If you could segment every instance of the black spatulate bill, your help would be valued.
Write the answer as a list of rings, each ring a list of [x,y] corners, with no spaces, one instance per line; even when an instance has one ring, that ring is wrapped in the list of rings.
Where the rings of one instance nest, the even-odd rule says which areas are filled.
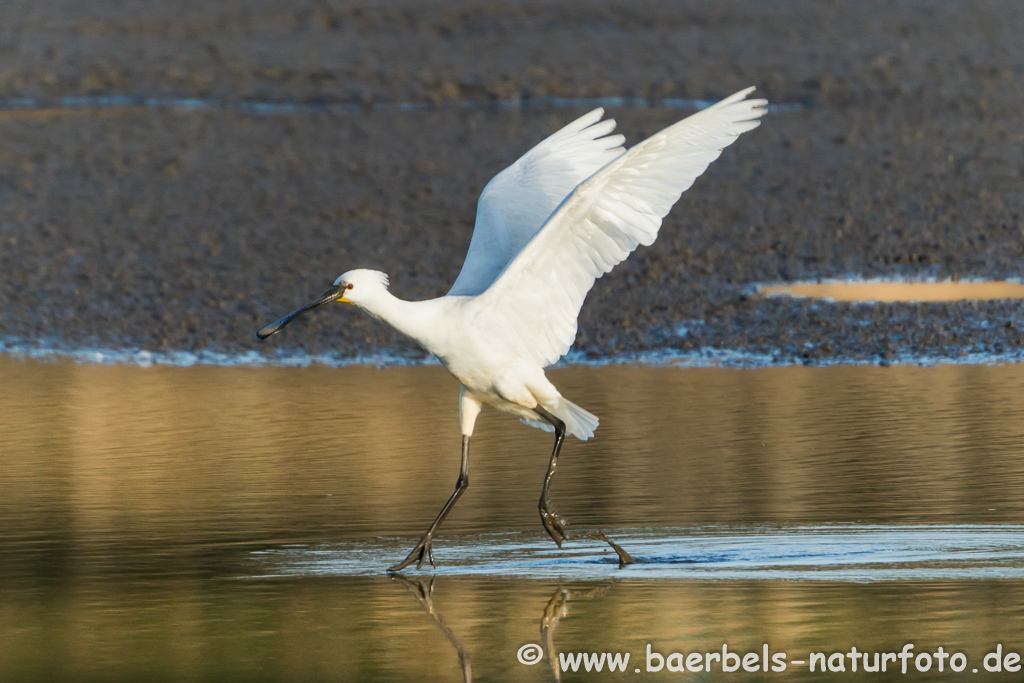
[[[336,300],[342,297],[344,290],[339,286],[334,286],[329,289],[315,301],[305,306],[258,330],[256,334],[259,339],[265,339],[279,331],[283,328],[295,318],[312,309]]]

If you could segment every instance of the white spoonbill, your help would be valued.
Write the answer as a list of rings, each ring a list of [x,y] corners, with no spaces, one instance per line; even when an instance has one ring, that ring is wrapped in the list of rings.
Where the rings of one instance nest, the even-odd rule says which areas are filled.
[[[742,133],[757,127],[768,103],[762,99],[745,99],[754,88],[747,88],[667,128],[626,151],[622,135],[613,135],[615,120],[601,120],[603,109],[591,111],[537,145],[486,185],[478,202],[476,223],[464,266],[447,296],[413,303],[392,296],[386,274],[361,268],[343,273],[319,299],[256,332],[265,340],[305,311],[335,301],[355,305],[419,343],[461,382],[460,411],[462,438],[461,467],[455,490],[413,550],[388,571],[398,571],[413,563],[433,562],[432,541],[436,531],[468,485],[469,442],[484,403],[519,417],[524,423],[555,433],[555,442],[538,505],[543,526],[559,547],[566,538],[565,523],[550,501],[549,490],[565,434],[585,440],[593,436],[599,418],[564,398],[543,372],[567,352],[576,338],[578,313],[592,284],[639,246],[654,243],[664,216],[695,180]],[[632,559],[612,543],[622,562]]]

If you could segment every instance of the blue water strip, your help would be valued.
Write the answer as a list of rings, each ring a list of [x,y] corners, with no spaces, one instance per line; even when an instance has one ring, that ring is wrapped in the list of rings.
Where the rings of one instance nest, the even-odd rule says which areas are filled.
[[[158,97],[139,95],[86,95],[52,98],[38,98],[26,97],[0,98],[0,111],[41,111],[87,109],[152,108],[196,111],[213,110],[231,110],[253,115],[348,114],[430,111],[448,108],[475,110],[497,109],[508,110],[564,109],[579,108],[635,108],[704,109],[714,104],[714,100],[676,98],[608,97],[574,98],[548,96],[479,101],[475,100],[460,100],[444,102],[293,102],[285,101],[225,100],[204,98]],[[771,103],[767,109],[771,114],[790,113],[806,110],[808,105],[797,102]]]
[[[154,351],[129,347],[115,348],[75,347],[56,342],[31,341],[14,339],[0,339],[0,354],[16,360],[61,361],[110,365],[165,366],[188,367],[199,365],[230,367],[306,367],[317,365],[335,368],[354,366],[399,367],[440,365],[432,356],[375,352],[351,356],[332,353],[313,354],[281,351],[266,355],[254,350],[238,353],[211,350],[189,351]],[[791,351],[757,352],[705,347],[689,351],[665,349],[613,355],[594,359],[579,351],[571,351],[553,367],[599,367],[611,365],[636,365],[648,367],[693,367],[754,368],[804,365],[804,359]],[[1009,350],[999,353],[968,350],[962,355],[898,353],[884,362],[888,365],[993,365],[1024,362],[1024,350]],[[841,358],[818,358],[814,366],[853,365],[877,365],[878,358]]]

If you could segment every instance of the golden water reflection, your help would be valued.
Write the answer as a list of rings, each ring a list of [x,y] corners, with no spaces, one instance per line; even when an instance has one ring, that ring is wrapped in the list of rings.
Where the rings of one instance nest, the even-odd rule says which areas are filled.
[[[761,285],[758,290],[762,295],[804,297],[847,302],[910,302],[1015,299],[1024,298],[1024,283],[1012,281],[948,281],[926,282],[856,281],[823,281],[768,285]]]
[[[962,650],[977,661],[996,643],[1024,650],[1024,583],[1011,580],[885,582],[872,584],[833,582],[626,580],[582,583],[464,576],[436,578],[428,609],[405,585],[389,579],[318,576],[252,579],[251,550],[400,535],[411,545],[450,492],[458,472],[457,385],[440,368],[141,368],[0,360],[0,672],[15,681],[112,680],[461,680],[468,665],[474,680],[554,680],[551,659],[529,668],[514,659],[518,647],[532,641],[558,651],[628,651],[639,658],[648,641],[663,651],[756,650],[766,641],[777,651],[895,650],[905,643]],[[578,527],[851,523],[1019,524],[1024,517],[1024,366],[894,366],[742,370],[611,367],[552,371],[551,377],[564,393],[603,418],[596,440],[567,444],[553,491],[559,510]],[[542,535],[535,505],[550,446],[549,436],[489,410],[481,418],[472,451],[472,485],[442,529],[442,535],[517,530]],[[587,675],[559,672],[564,680],[583,680]],[[949,680],[933,672],[915,680]]]
[[[461,681],[468,667],[474,681],[553,681],[558,652],[627,652],[641,669],[647,644],[660,653],[720,651],[724,642],[732,652],[759,652],[764,643],[794,660],[809,652],[896,651],[913,642],[918,653],[942,647],[949,652],[963,651],[975,666],[999,643],[1020,653],[1024,648],[1024,628],[1018,615],[1024,592],[1021,582],[899,582],[875,584],[828,584],[809,582],[626,582],[576,583],[460,577],[435,579],[428,612],[401,582],[382,578],[261,581],[76,582],[46,594],[5,591],[0,612],[0,665],[8,681],[137,680],[358,681]],[[527,642],[546,648],[545,660],[530,668],[516,661],[516,651]],[[791,666],[787,675],[733,674],[738,680],[805,680],[807,667]],[[913,680],[952,680],[932,670],[931,675],[914,674]],[[626,674],[602,676],[610,680],[640,680],[631,669]],[[585,680],[585,673],[562,672],[563,680]],[[879,680],[847,671],[843,679]]]
[[[73,549],[104,543],[158,546],[259,539],[302,542],[420,533],[448,496],[458,472],[460,442],[456,383],[441,368],[148,368],[8,361],[0,361],[0,518],[0,542],[49,540]],[[611,367],[552,371],[551,376],[563,392],[603,419],[595,440],[567,443],[553,490],[560,510],[577,526],[643,526],[742,523],[1020,523],[1024,516],[1024,400],[1024,366],[774,368],[750,370]],[[535,505],[550,446],[548,435],[488,409],[479,420],[471,451],[472,484],[444,526],[446,531],[540,530]]]

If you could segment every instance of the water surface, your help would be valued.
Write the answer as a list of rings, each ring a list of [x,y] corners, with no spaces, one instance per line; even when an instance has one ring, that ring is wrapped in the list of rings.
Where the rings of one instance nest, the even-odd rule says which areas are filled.
[[[603,418],[596,439],[567,442],[552,494],[574,530],[604,529],[640,560],[622,570],[600,543],[575,539],[559,550],[542,533],[535,507],[551,437],[489,410],[480,417],[471,455],[471,485],[435,543],[438,569],[389,578],[383,568],[405,555],[452,489],[458,469],[457,385],[441,368],[300,368],[140,367],[0,360],[0,670],[11,680],[462,680],[644,679],[692,674],[574,673],[556,667],[559,652],[629,651],[640,668],[647,644],[662,652],[759,651],[763,644],[790,654],[858,650],[896,652],[905,644],[965,652],[974,667],[997,644],[1024,650],[1020,608],[1024,601],[1024,402],[1024,366],[863,367],[727,369],[575,368],[550,372],[561,391]],[[544,659],[533,667],[518,663],[515,652],[529,642],[543,646]],[[736,673],[737,680],[815,676],[794,663],[786,674]],[[933,669],[916,680],[951,680]]]

